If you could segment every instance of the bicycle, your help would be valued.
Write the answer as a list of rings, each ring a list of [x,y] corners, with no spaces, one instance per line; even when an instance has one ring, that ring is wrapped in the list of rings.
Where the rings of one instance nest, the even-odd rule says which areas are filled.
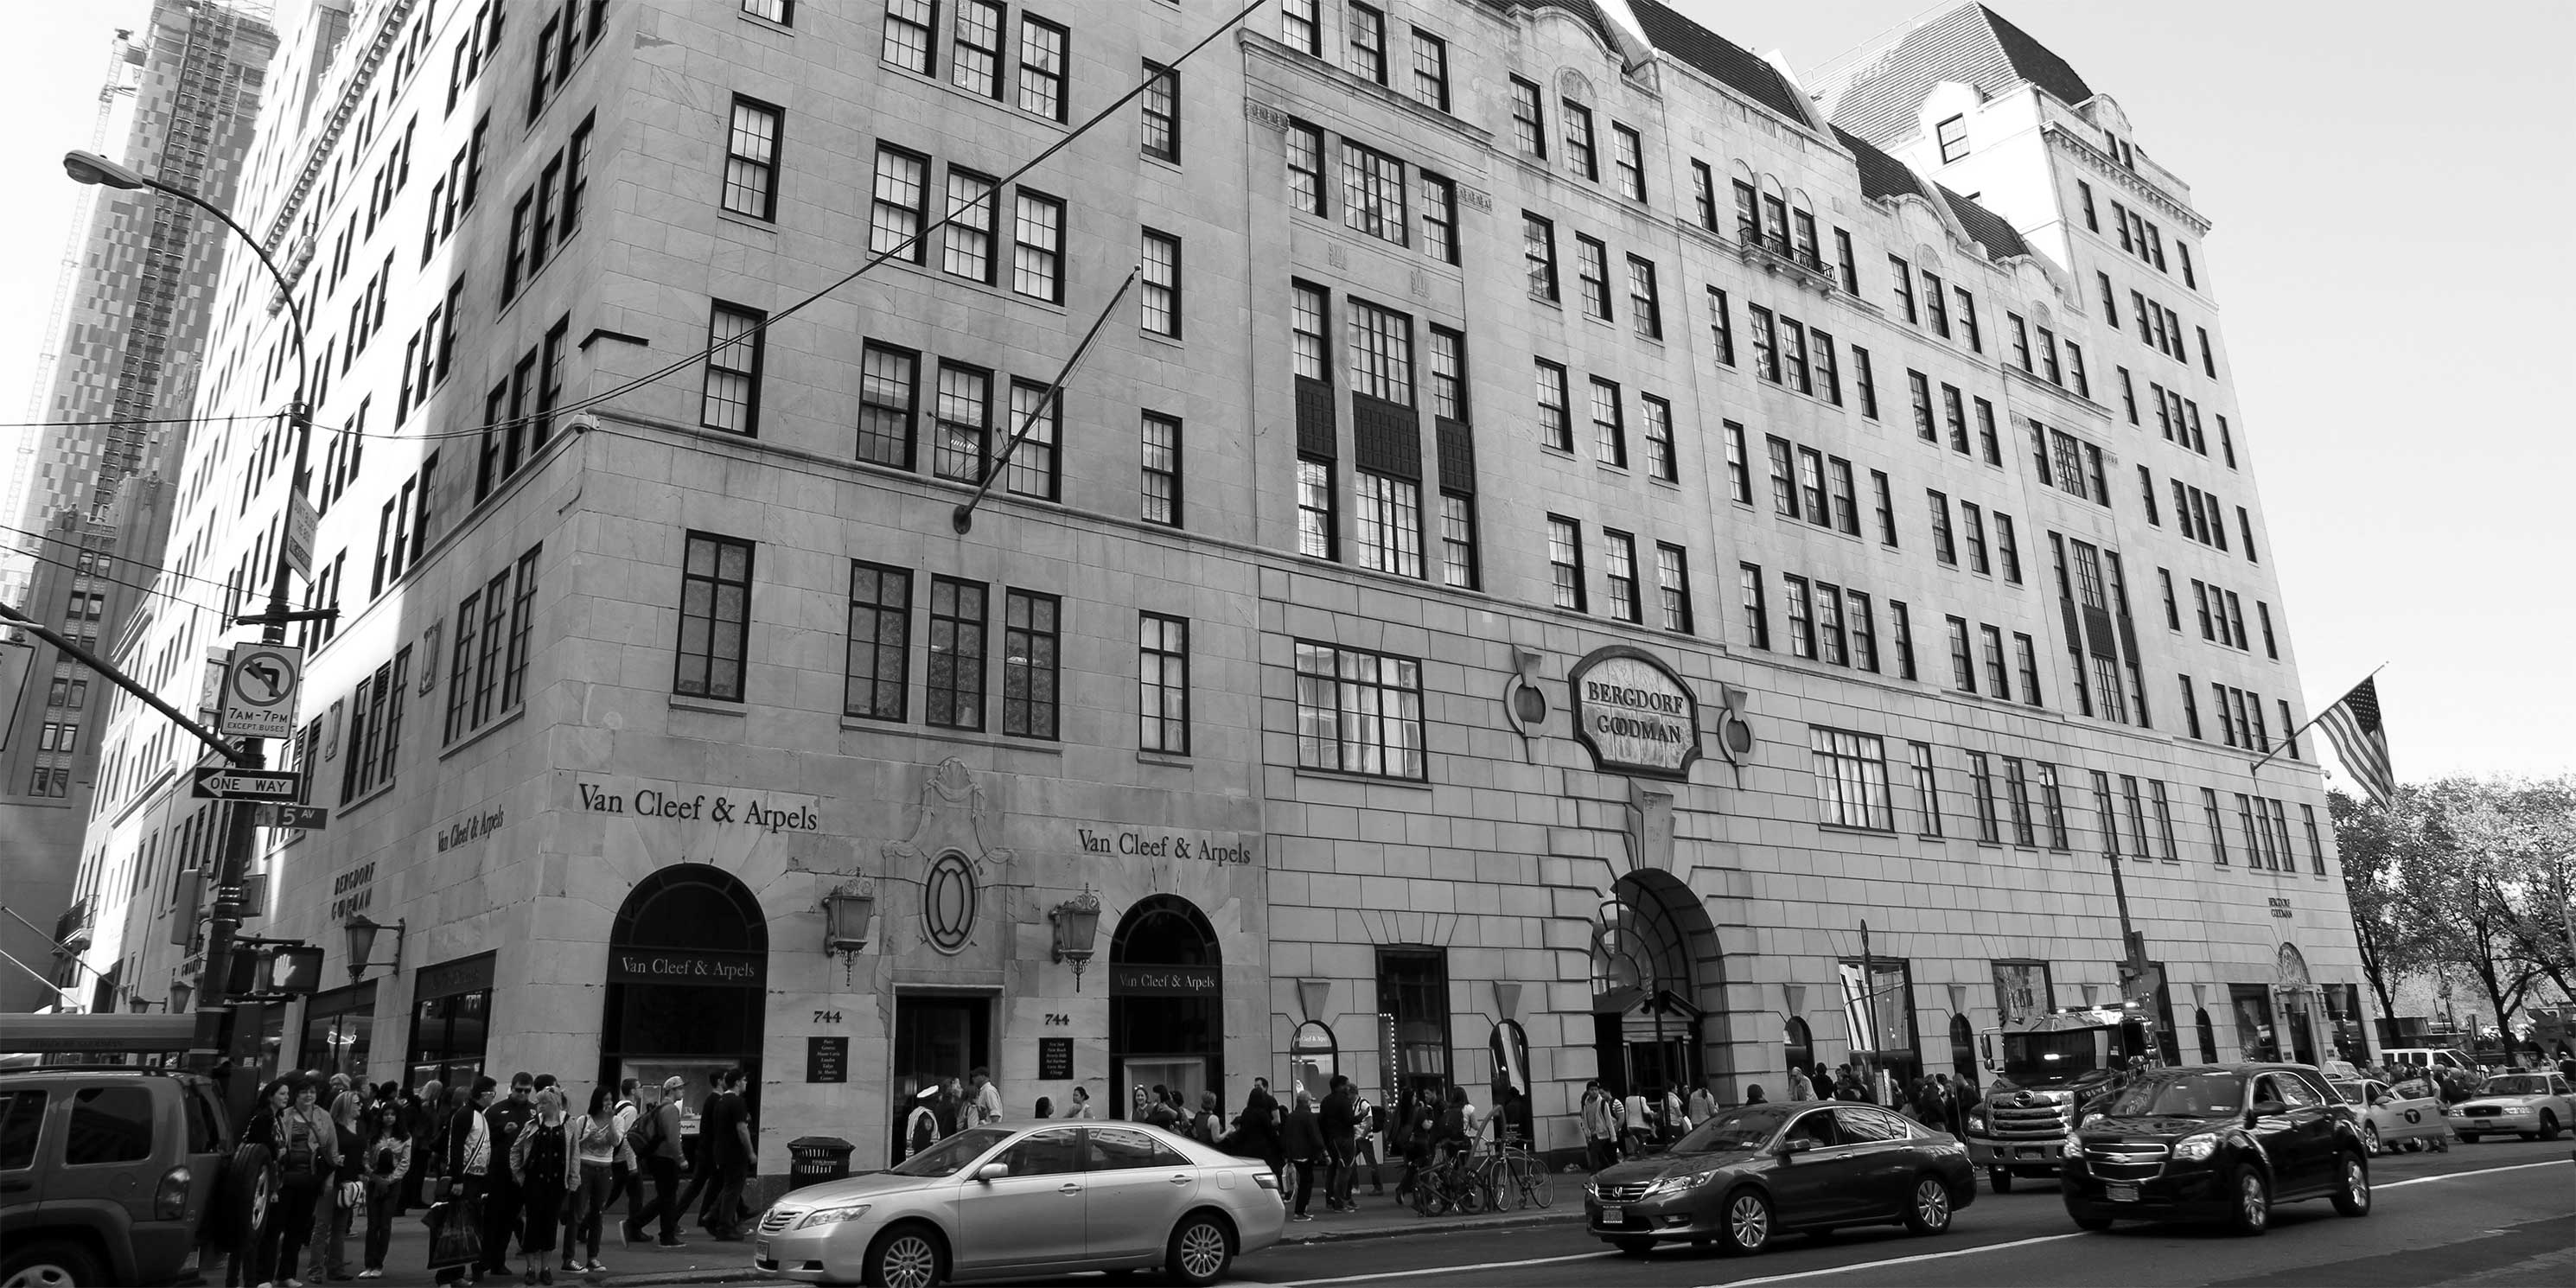
[[[1415,1177],[1411,1189],[1412,1206],[1418,1215],[1429,1217],[1439,1216],[1453,1209],[1472,1216],[1484,1209],[1484,1188],[1475,1176],[1472,1165],[1461,1153],[1447,1153]]]
[[[1553,1199],[1552,1179],[1543,1162],[1533,1155],[1515,1138],[1506,1138],[1471,1164],[1487,1209],[1499,1212],[1508,1208],[1549,1207]]]

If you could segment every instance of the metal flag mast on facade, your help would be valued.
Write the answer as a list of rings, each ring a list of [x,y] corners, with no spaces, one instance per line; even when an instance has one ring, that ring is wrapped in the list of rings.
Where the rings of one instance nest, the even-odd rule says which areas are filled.
[[[2383,661],[2342,697],[2285,737],[2280,746],[2252,764],[2250,772],[2257,772],[2285,749],[2294,746],[2297,734],[2322,724],[2342,763],[2376,803],[2384,807],[2394,798],[2395,784],[2374,677],[2389,664]]]
[[[989,463],[973,495],[952,511],[952,528],[961,535],[970,531],[975,510],[997,479],[1001,477],[1011,458],[1041,416],[1053,416],[1064,385],[1142,270],[1141,263],[1131,269],[1045,391],[1021,419],[1019,426]],[[1059,417],[1050,423],[1061,423]]]

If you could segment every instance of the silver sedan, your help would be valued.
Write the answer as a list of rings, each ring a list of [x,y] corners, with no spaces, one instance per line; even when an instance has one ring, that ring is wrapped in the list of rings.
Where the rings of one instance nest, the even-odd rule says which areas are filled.
[[[805,1282],[923,1288],[944,1281],[1081,1270],[1161,1268],[1183,1284],[1207,1285],[1221,1277],[1234,1256],[1277,1243],[1287,1215],[1275,1177],[1267,1167],[1148,1126],[1109,1122],[1073,1124],[1041,1121],[1025,1125],[974,1128],[945,1139],[893,1168],[793,1190],[765,1212],[754,1236],[754,1270],[765,1276]]]

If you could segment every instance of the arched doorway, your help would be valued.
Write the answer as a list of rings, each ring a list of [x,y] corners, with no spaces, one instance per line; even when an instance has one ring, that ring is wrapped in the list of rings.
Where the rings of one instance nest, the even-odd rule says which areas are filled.
[[[2276,976],[2274,985],[2279,997],[2282,1020],[2296,1062],[2313,1065],[2317,1063],[2316,1014],[2313,999],[2315,988],[2303,956],[2294,944],[2283,943],[2276,954]]]
[[[1118,1117],[1135,1114],[1134,1088],[1164,1085],[1179,1093],[1193,1113],[1202,1092],[1222,1087],[1223,1049],[1221,951],[1212,924],[1196,905],[1178,896],[1157,893],[1132,905],[1121,919],[1111,940],[1109,991],[1110,1100]]]
[[[1591,956],[1597,1066],[1604,1086],[1617,1096],[1672,1086],[1685,1094],[1711,1071],[1705,1067],[1705,1046],[1723,1037],[1704,1032],[1707,1017],[1723,1004],[1715,931],[1696,895],[1669,873],[1649,869],[1621,877],[1602,904],[1594,926]]]
[[[1814,1059],[1814,1048],[1811,1028],[1803,1018],[1792,1016],[1786,1020],[1784,1027],[1784,1068],[1789,1070],[1812,1074]]]
[[[1965,1014],[1954,1014],[1949,1027],[1949,1034],[1954,1076],[1972,1087],[1980,1085],[1981,1079],[1971,1022]]]
[[[612,1086],[627,1076],[651,1086],[674,1074],[686,1079],[683,1120],[691,1128],[715,1070],[734,1066],[745,1071],[744,1097],[757,1131],[768,946],[765,915],[754,895],[735,876],[705,864],[679,864],[657,870],[635,886],[619,910],[610,936],[602,1029],[599,1081]]]
[[[2218,1060],[2214,1023],[2206,1009],[2195,1008],[2195,1028],[2199,1051],[2200,1063],[2213,1064]]]

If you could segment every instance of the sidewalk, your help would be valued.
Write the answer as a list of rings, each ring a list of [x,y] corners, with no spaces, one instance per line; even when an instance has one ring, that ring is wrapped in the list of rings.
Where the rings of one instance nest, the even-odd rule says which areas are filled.
[[[1332,1212],[1310,1204],[1311,1222],[1291,1222],[1284,1231],[1282,1243],[1306,1243],[1371,1239],[1502,1227],[1578,1223],[1584,1216],[1580,1177],[1570,1186],[1559,1176],[1552,1207],[1464,1215],[1453,1213],[1429,1219],[1398,1203],[1391,1193],[1380,1197],[1363,1192],[1357,1196],[1358,1206],[1354,1212]]]

